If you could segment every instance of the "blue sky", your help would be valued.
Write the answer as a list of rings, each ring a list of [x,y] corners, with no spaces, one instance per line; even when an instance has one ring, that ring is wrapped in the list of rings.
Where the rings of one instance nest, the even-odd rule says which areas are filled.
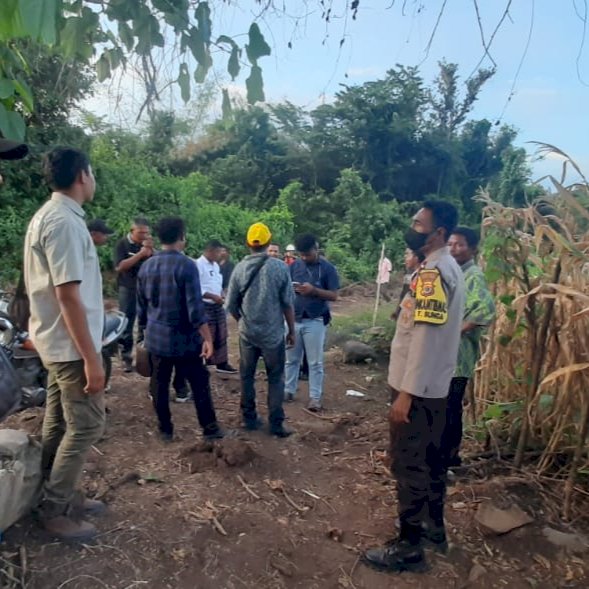
[[[413,0],[406,1],[406,16],[402,15],[402,0],[397,0],[391,9],[382,8],[391,4],[391,0],[362,0],[357,20],[335,20],[327,30],[330,36],[324,46],[325,26],[315,17],[309,17],[292,50],[285,48],[293,29],[293,22],[268,20],[266,32],[273,31],[274,56],[264,60],[267,98],[273,101],[285,98],[299,104],[318,104],[324,94],[327,101],[338,89],[340,83],[360,83],[377,78],[396,63],[419,66],[426,80],[431,80],[437,72],[437,62],[441,59],[459,64],[463,79],[470,74],[484,55],[473,0],[449,0],[428,54],[425,51],[444,0],[427,0],[420,3],[428,5],[416,15]],[[587,113],[589,90],[589,48],[581,53],[577,74],[577,59],[583,39],[583,23],[577,15],[573,0],[513,0],[510,14],[496,36],[490,52],[497,64],[497,74],[485,85],[472,116],[511,124],[519,130],[518,142],[539,141],[555,144],[574,158],[589,173],[589,117]],[[487,40],[504,11],[508,0],[478,0]],[[535,174],[554,173],[561,166],[545,162],[533,165]],[[527,44],[533,8],[534,12],[532,32],[527,53],[517,79],[516,74]],[[579,13],[586,9],[583,1],[576,1]],[[346,40],[340,52],[339,43],[345,29]],[[235,18],[247,21],[247,14]],[[488,66],[492,63],[486,58],[483,65]],[[533,153],[533,146],[526,146]]]
[[[299,18],[286,18],[268,13],[259,20],[260,26],[273,50],[272,56],[260,60],[264,71],[267,100],[274,102],[287,99],[296,104],[312,107],[332,99],[342,83],[354,84],[376,79],[396,64],[419,65],[424,78],[429,81],[435,76],[439,59],[458,63],[463,79],[470,75],[484,54],[473,0],[446,0],[446,7],[428,53],[427,46],[444,0],[406,0],[403,16],[403,0],[361,0],[357,20],[342,18],[345,0],[332,0],[334,18],[327,26],[316,11],[302,17],[308,9],[317,6],[318,1],[291,0],[287,4],[290,14]],[[509,14],[495,38],[490,52],[497,65],[497,73],[485,86],[471,116],[509,123],[519,130],[518,142],[541,141],[554,144],[570,154],[589,173],[588,117],[585,112],[589,89],[589,51],[582,48],[584,34],[582,16],[587,7],[582,0],[513,0]],[[243,0],[240,8],[223,6],[214,15],[215,33],[244,34],[259,9],[257,2]],[[488,40],[509,0],[478,0],[483,26]],[[560,165],[555,160],[534,163],[534,176],[560,172]],[[232,87],[238,92],[246,76],[242,74]],[[533,23],[529,46],[526,50],[533,12]],[[525,51],[525,57],[518,76],[517,71]],[[482,64],[489,67],[491,63],[487,57]],[[346,40],[340,50],[340,40],[343,36]],[[286,47],[289,41],[293,41],[293,49]],[[534,146],[525,146],[533,154]]]

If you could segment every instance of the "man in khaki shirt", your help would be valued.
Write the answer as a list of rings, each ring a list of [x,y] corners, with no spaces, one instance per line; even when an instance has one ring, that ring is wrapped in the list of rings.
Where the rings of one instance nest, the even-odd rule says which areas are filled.
[[[394,392],[389,417],[390,425],[392,470],[397,482],[398,508],[400,523],[400,536],[384,546],[367,551],[363,557],[366,563],[380,569],[397,572],[406,571],[421,572],[427,569],[422,546],[427,543],[442,554],[448,550],[444,522],[444,502],[446,486],[446,470],[442,459],[441,444],[446,415],[446,400],[450,381],[455,371],[464,309],[464,280],[461,270],[445,246],[459,219],[454,205],[440,201],[427,201],[416,215],[405,237],[408,247],[426,258],[413,275],[409,290],[402,302],[395,335],[392,343],[388,382]]]
[[[87,156],[73,148],[56,148],[45,156],[44,171],[47,182],[54,191],[50,200],[39,209],[30,222],[25,239],[24,256],[25,281],[30,301],[31,316],[29,324],[32,339],[49,373],[47,401],[43,427],[43,451],[42,464],[45,480],[40,510],[44,526],[51,534],[64,539],[88,539],[96,534],[96,527],[85,521],[76,521],[70,517],[75,488],[80,480],[86,453],[103,433],[105,420],[104,399],[104,372],[100,353],[103,321],[102,283],[96,250],[86,226],[82,205],[94,199],[95,181]],[[85,499],[81,507],[88,513],[97,513],[105,508],[101,502]]]

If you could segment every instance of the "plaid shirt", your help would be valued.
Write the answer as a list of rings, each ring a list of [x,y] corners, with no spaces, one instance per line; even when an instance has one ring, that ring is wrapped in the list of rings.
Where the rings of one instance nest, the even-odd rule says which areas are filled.
[[[158,253],[144,263],[138,275],[137,292],[139,326],[145,329],[145,347],[151,353],[159,356],[172,357],[184,356],[201,350],[202,340],[198,331],[199,327],[207,322],[201,291],[198,269],[192,260],[177,251],[164,251]]]

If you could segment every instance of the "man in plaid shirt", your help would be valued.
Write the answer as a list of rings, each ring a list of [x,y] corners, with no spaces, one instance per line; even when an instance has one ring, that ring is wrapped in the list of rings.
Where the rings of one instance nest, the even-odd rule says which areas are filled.
[[[202,297],[198,270],[192,260],[182,254],[185,247],[185,226],[183,220],[177,217],[167,217],[158,222],[157,233],[163,249],[144,263],[139,273],[137,290],[140,327],[145,329],[145,347],[149,353],[152,370],[150,387],[154,408],[158,417],[160,433],[163,441],[173,441],[173,428],[169,406],[169,388],[172,372],[174,368],[184,375],[192,390],[197,416],[206,439],[217,439],[223,437],[223,433],[217,422],[210,391],[209,375],[204,363],[213,353],[213,347]]]

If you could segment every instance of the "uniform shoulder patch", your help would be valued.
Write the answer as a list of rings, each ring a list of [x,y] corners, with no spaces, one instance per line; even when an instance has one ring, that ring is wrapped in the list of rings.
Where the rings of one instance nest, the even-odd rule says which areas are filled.
[[[423,269],[418,272],[415,292],[415,301],[414,322],[427,323],[436,325],[445,324],[448,318],[448,307],[446,294],[443,288],[440,272],[437,268],[431,269]]]

